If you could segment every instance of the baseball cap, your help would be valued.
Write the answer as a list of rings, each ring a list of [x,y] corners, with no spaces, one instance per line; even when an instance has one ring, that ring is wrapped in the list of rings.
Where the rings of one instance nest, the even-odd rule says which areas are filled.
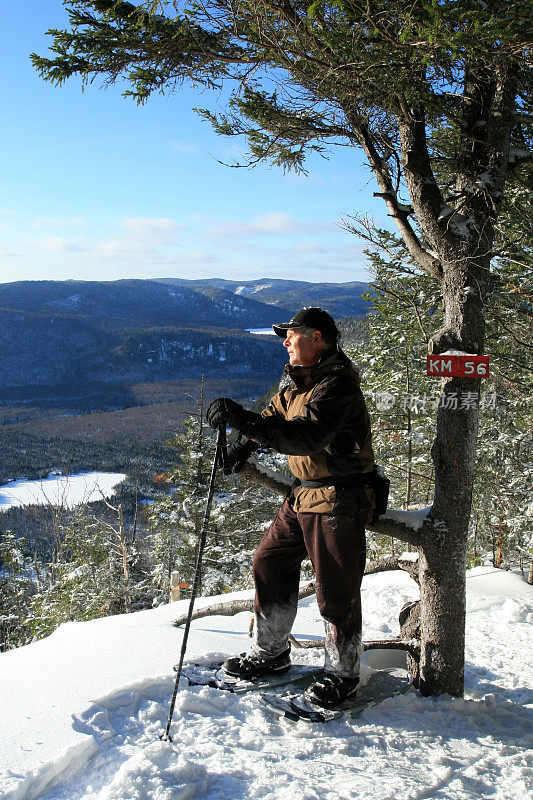
[[[286,323],[282,323],[273,325],[274,332],[280,337],[285,338],[288,329],[309,328],[320,331],[325,335],[335,339],[339,337],[339,332],[333,319],[327,312],[318,307],[305,307],[294,315],[290,321]]]

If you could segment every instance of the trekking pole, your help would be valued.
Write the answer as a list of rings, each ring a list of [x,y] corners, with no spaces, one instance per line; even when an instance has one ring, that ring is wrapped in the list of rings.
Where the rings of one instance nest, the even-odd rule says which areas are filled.
[[[203,553],[207,536],[207,530],[212,504],[217,467],[224,465],[226,458],[226,428],[224,423],[218,429],[216,451],[212,466],[207,500],[198,548],[195,570],[195,574],[187,618],[185,625],[179,663],[176,676],[165,733],[160,735],[160,740],[173,742],[169,732],[170,730],[185,654],[191,621],[200,578]]]

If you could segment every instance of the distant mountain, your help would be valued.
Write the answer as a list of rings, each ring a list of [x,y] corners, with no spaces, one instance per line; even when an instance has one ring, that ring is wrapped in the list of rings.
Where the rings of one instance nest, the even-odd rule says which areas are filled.
[[[262,339],[247,333],[242,329],[269,327],[279,318],[279,311],[271,306],[215,288],[204,291],[141,280],[111,282],[54,281],[25,281],[0,285],[0,393],[18,387],[94,384],[111,386],[183,378],[198,378],[204,373],[213,376],[240,377],[249,375],[270,380],[280,372],[285,362],[284,352],[276,339]]]
[[[278,337],[258,337],[246,332],[246,328],[269,328],[273,323],[288,320],[302,305],[319,304],[337,317],[356,314],[355,308],[365,309],[360,297],[364,284],[309,284],[301,282],[272,280],[239,282],[220,280],[196,281],[166,280],[126,280],[109,282],[73,281],[24,281],[0,285],[0,398],[8,399],[13,390],[57,386],[70,387],[88,386],[125,387],[140,383],[199,377],[205,375],[270,381],[279,376],[286,359]]]
[[[271,306],[255,298],[244,297],[215,287],[202,287],[201,291],[193,287],[147,280],[122,280],[109,282],[71,281],[28,281],[0,284],[0,308],[8,310],[60,315],[92,322],[106,329],[121,328],[134,328],[171,325],[179,327],[205,325],[231,328],[268,327],[278,320],[279,312],[273,310]]]
[[[72,317],[0,310],[0,394],[10,388],[65,384],[73,386],[81,384],[122,385],[182,378],[199,378],[204,373],[212,376],[265,378],[271,380],[280,373],[286,361],[285,352],[276,337],[258,337],[241,331],[213,328],[193,328],[153,327],[109,332],[104,328]]]
[[[348,316],[364,316],[368,310],[368,304],[360,295],[369,288],[368,283],[360,282],[336,283],[319,283],[267,278],[248,281],[234,281],[217,278],[197,280],[191,280],[176,278],[162,278],[159,282],[171,285],[191,288],[208,294],[216,290],[230,292],[239,297],[257,301],[282,308],[290,309],[288,320],[300,307],[313,305],[322,307],[336,318]]]

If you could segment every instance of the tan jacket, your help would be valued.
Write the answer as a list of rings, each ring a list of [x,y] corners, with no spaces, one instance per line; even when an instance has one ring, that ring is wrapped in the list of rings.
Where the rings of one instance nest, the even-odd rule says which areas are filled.
[[[319,363],[311,367],[285,367],[291,383],[273,397],[269,405],[260,415],[246,412],[246,420],[240,427],[242,433],[259,444],[287,454],[289,466],[295,478],[302,480],[335,478],[355,476],[372,471],[374,464],[369,417],[359,383],[359,375],[348,358],[338,347],[325,353]],[[346,494],[347,489],[337,489],[333,486],[310,488],[300,486],[295,489],[294,509],[299,512],[332,513],[338,508],[341,493]],[[354,491],[361,493],[361,489],[350,489],[352,496]],[[372,495],[364,491],[368,499]]]

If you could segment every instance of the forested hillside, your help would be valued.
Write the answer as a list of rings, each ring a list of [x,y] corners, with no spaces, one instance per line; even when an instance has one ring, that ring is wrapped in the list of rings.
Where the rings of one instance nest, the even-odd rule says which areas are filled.
[[[368,303],[362,296],[368,287],[367,283],[359,282],[335,283],[313,283],[300,281],[266,278],[240,282],[217,278],[200,280],[170,279],[162,279],[162,282],[177,286],[194,288],[214,297],[214,292],[223,290],[234,293],[238,297],[273,305],[279,307],[278,318],[284,307],[291,309],[292,313],[299,308],[305,306],[319,306],[325,308],[333,317],[362,316],[368,312]]]
[[[109,282],[73,281],[26,281],[0,284],[0,308],[37,313],[60,315],[94,322],[107,329],[137,328],[158,325],[185,326],[207,325],[230,328],[240,328],[269,326],[278,320],[280,311],[254,299],[236,296],[229,292],[220,291],[212,298],[203,293],[184,286],[172,286],[149,280],[122,280]]]
[[[130,385],[134,383],[193,377],[199,378],[202,374],[234,376],[257,374],[268,377],[280,372],[285,362],[283,350],[274,338],[265,339],[237,330],[201,328],[155,327],[112,331],[93,322],[62,315],[0,310],[0,344],[3,348],[0,363],[0,397],[7,397],[5,390],[11,387],[35,387],[45,385],[69,384],[76,393],[76,387],[93,383]]]
[[[127,387],[139,383],[202,377],[252,377],[268,383],[282,369],[285,359],[279,340],[248,334],[245,329],[269,328],[275,322],[289,319],[302,304],[320,303],[336,315],[337,297],[343,296],[343,310],[358,308],[363,315],[366,303],[359,297],[365,284],[317,285],[291,281],[253,281],[242,284],[217,279],[195,282],[168,279],[168,283],[148,280],[126,280],[110,282],[64,281],[24,281],[0,285],[0,401],[9,402],[16,388],[29,390],[31,397],[44,395],[41,387],[60,386],[69,388],[69,394],[78,395],[81,386]],[[18,392],[17,400],[29,399]]]

